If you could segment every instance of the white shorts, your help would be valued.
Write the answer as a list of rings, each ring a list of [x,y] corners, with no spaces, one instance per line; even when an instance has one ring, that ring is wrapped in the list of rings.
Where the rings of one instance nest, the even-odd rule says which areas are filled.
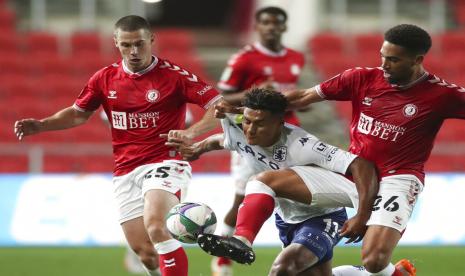
[[[231,151],[231,175],[234,180],[235,190],[236,194],[241,195],[245,195],[245,188],[248,181],[250,177],[254,175],[254,172],[244,159],[242,158],[240,154],[235,151]]]
[[[307,186],[312,195],[312,205],[320,207],[334,208],[339,207],[349,207],[358,209],[358,201],[359,203],[358,195],[355,184],[343,176],[319,167],[311,166],[295,166],[290,168],[297,173]]]
[[[159,189],[164,190],[176,195],[182,201],[185,197],[187,192],[187,188],[191,178],[191,166],[187,162],[175,160],[166,160],[160,163],[149,164],[138,167],[126,175],[118,176],[114,176],[113,181],[114,195],[119,208],[119,222],[121,223],[139,217],[143,216],[144,202],[144,196],[147,191],[155,189]]]
[[[380,225],[394,228],[400,232],[404,231],[412,213],[418,197],[423,189],[423,185],[419,179],[416,176],[404,174],[405,175],[396,175],[382,178],[380,184],[380,188],[376,199],[375,200],[372,213],[367,225]]]

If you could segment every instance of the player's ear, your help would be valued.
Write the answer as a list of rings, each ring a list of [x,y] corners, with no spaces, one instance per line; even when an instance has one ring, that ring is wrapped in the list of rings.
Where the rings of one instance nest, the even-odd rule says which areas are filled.
[[[414,61],[416,65],[419,65],[423,63],[424,59],[425,56],[423,55],[418,55],[416,56]]]

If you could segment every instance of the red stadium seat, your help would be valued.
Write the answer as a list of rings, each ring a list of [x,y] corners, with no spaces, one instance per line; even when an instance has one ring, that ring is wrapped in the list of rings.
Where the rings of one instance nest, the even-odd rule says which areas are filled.
[[[161,29],[155,30],[155,42],[156,52],[158,53],[162,52],[166,50],[171,50],[171,51],[175,50],[181,52],[188,52],[193,50],[195,45],[193,33],[189,31],[184,29],[169,28],[167,29]]]
[[[465,35],[464,33],[460,31],[461,32],[447,32],[439,36],[439,41],[441,48],[441,52],[447,54],[452,52],[456,52],[458,53],[463,52],[463,49],[465,49]]]
[[[59,50],[59,44],[58,37],[52,33],[44,32],[30,32],[25,34],[25,42],[27,51],[32,54],[58,54]]]
[[[384,39],[382,34],[378,33],[370,33],[368,34],[361,34],[357,35],[354,37],[355,47],[356,53],[361,54],[371,54],[373,53],[379,56],[379,52],[381,48]]]
[[[3,31],[12,31],[16,30],[16,16],[15,12],[8,9],[2,8],[0,8],[0,29]]]
[[[20,54],[22,50],[22,40],[20,36],[15,32],[2,31],[0,28],[0,56],[3,57],[9,55],[16,55],[16,56]]]
[[[309,41],[309,47],[311,52],[314,56],[325,52],[329,52],[335,55],[342,55],[345,51],[343,39],[339,34],[327,33],[321,33],[312,37]]]
[[[73,55],[80,55],[89,53],[102,54],[102,44],[100,34],[96,32],[76,32],[71,35],[70,39],[71,53]]]
[[[27,172],[28,170],[29,165],[28,156],[24,155],[2,155],[2,158],[0,158],[0,173],[16,173]]]
[[[72,72],[72,68],[73,64],[71,59],[60,56],[62,55],[48,54],[44,54],[40,55],[35,55],[29,62],[32,73],[37,76],[52,75],[62,76],[64,78],[68,77]]]

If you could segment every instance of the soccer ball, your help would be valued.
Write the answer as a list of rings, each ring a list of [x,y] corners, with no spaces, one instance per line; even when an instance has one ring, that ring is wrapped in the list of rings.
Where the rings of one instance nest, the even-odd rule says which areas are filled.
[[[191,203],[187,202],[175,205],[169,212],[166,217],[166,226],[172,236],[179,241],[186,243],[196,243],[198,235],[205,233],[212,234],[215,230],[217,221],[215,214],[211,208],[202,203]]]

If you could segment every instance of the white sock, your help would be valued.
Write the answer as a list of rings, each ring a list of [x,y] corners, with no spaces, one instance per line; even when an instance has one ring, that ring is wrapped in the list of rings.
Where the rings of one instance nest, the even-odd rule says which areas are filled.
[[[220,235],[225,237],[229,237],[233,235],[235,228],[234,226],[231,226],[223,222],[221,229]]]
[[[155,270],[150,270],[144,266],[143,266],[147,273],[147,275],[152,276],[161,276],[161,272],[159,268],[153,269]]]
[[[387,267],[386,267],[382,270],[376,273],[372,273],[367,271],[368,275],[379,276],[392,276],[392,275],[395,271],[395,266],[391,263],[389,263]]]
[[[345,265],[343,266],[339,266],[332,269],[332,275],[335,276],[364,276],[369,275],[368,273],[363,266],[355,266],[349,265]]]

